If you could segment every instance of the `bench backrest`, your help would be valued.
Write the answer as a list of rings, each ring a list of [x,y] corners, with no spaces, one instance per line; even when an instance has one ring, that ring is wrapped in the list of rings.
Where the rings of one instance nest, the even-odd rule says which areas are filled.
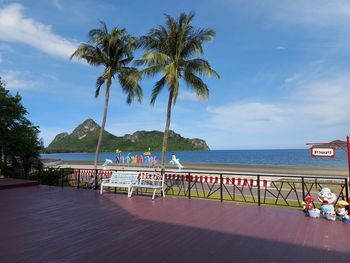
[[[118,184],[136,184],[138,181],[138,172],[126,171],[119,171],[117,172],[113,172],[110,178],[109,183]]]
[[[141,173],[139,177],[139,184],[142,185],[149,185],[162,186],[163,188],[164,182],[164,174],[162,175],[159,173]]]

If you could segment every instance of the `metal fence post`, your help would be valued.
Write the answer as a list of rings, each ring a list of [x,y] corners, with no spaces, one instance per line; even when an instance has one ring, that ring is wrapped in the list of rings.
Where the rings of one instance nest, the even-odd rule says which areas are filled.
[[[220,177],[220,201],[223,202],[223,187],[222,189],[223,185],[223,177],[221,172]]]
[[[345,178],[345,189],[346,197],[346,201],[349,201],[349,195],[348,182],[348,178]]]
[[[191,198],[191,173],[188,173],[188,194],[190,200]]]
[[[53,178],[52,171],[53,171],[52,168],[49,168],[49,186],[51,186],[53,181],[53,179],[52,176]]]
[[[257,183],[258,197],[258,206],[261,206],[261,202],[260,191],[260,175],[258,175],[257,178]]]
[[[38,172],[38,181],[40,185],[41,183],[41,175],[42,169],[43,168],[39,167]]]
[[[77,189],[81,188],[80,187],[80,169],[78,169],[78,176]]]
[[[304,200],[305,196],[305,187],[304,183],[305,185],[304,178],[305,177],[301,177],[302,183],[302,193],[303,197],[302,195],[302,200]]]
[[[64,169],[65,171],[64,167],[62,170],[61,168],[61,187],[65,186],[64,185]]]
[[[98,185],[98,169],[95,169],[95,179],[94,190],[96,190]]]

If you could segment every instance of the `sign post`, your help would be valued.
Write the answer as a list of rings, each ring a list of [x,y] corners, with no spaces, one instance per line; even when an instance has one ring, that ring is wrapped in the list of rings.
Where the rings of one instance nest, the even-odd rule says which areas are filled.
[[[347,148],[348,164],[348,170],[349,172],[348,185],[350,191],[350,146],[349,148],[350,144],[349,141],[349,137],[347,134]]]
[[[340,148],[347,151],[348,163],[348,181],[347,190],[350,191],[350,142],[349,135],[347,135],[346,140],[347,138],[346,142],[337,141],[325,143],[307,143],[307,145],[313,145],[310,149],[312,158],[319,157],[327,157],[334,158],[335,156],[335,152],[336,148]],[[350,202],[350,197],[348,201]],[[346,148],[345,150],[345,146],[346,144]]]

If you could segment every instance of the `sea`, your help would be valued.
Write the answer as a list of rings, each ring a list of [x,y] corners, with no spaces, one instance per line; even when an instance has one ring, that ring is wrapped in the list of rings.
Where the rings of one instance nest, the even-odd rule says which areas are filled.
[[[273,149],[269,150],[221,150],[199,151],[175,151],[167,153],[167,160],[171,160],[171,154],[174,153],[181,163],[190,163],[223,164],[264,165],[295,166],[298,167],[321,167],[342,168],[347,167],[347,153],[341,149],[336,149],[336,156],[333,158],[312,158],[311,156],[310,149]],[[68,160],[94,161],[94,153],[52,153],[50,154],[41,154],[41,158],[48,158]],[[115,161],[116,157],[116,153],[112,152],[102,152],[99,157],[100,161],[104,161],[108,159]],[[121,153],[125,158],[128,154],[129,156],[142,155],[144,152],[123,152]],[[155,156],[159,162],[161,158],[161,152],[151,152],[151,156]]]

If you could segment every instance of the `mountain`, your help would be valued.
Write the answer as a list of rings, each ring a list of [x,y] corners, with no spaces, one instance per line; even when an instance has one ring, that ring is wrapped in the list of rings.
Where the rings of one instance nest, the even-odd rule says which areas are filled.
[[[66,132],[58,134],[44,151],[45,153],[62,152],[95,152],[96,147],[99,134],[100,127],[93,119],[88,119],[76,127],[70,135]],[[120,149],[125,152],[142,151],[147,151],[149,147],[153,151],[161,151],[163,136],[163,132],[157,131],[137,131],[132,134],[127,134],[123,136],[116,136],[104,130],[101,152],[114,152],[116,148]],[[204,140],[196,138],[192,139],[185,138],[173,131],[169,131],[168,145],[167,149],[170,151],[181,150],[209,150],[208,146]]]

